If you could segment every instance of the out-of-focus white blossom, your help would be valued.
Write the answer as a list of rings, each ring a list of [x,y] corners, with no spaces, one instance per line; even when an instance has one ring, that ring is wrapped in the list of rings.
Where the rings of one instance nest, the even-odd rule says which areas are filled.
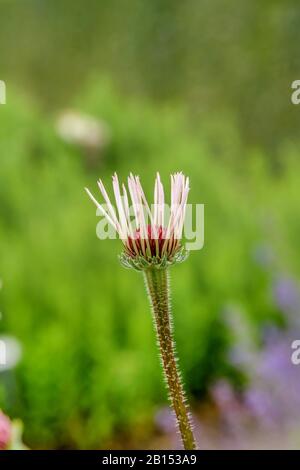
[[[62,112],[58,118],[56,125],[57,131],[61,138],[67,142],[90,150],[99,151],[103,150],[110,141],[110,130],[106,123],[95,118],[72,110],[68,110],[63,112]]]

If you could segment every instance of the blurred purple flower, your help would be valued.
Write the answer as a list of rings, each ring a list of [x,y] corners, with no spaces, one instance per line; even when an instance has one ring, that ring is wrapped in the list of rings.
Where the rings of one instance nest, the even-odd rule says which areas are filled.
[[[217,406],[220,413],[222,419],[224,423],[230,426],[232,431],[239,425],[241,408],[241,403],[237,395],[232,386],[228,381],[224,380],[220,380],[214,384],[211,388],[210,393],[214,401]]]
[[[169,433],[176,432],[176,422],[174,414],[170,408],[166,407],[164,407],[159,410],[156,414],[155,419],[155,423],[159,430],[164,433]]]
[[[260,388],[255,388],[253,387],[245,392],[244,398],[245,404],[247,408],[251,415],[260,420],[260,422],[264,424],[269,426],[273,426],[279,423],[280,419],[280,411],[272,399],[272,396],[266,391]]]
[[[260,349],[254,339],[253,328],[241,310],[233,305],[226,306],[222,312],[225,323],[231,332],[232,345],[228,357],[230,362],[248,377],[242,392],[237,393],[232,385],[225,379],[220,380],[210,389],[210,393],[217,407],[219,424],[218,433],[220,437],[218,448],[244,448],[250,437],[259,433],[266,436],[266,427],[270,430],[270,434],[275,436],[283,432],[289,432],[299,426],[300,416],[300,389],[299,370],[291,361],[291,345],[294,339],[300,339],[300,289],[296,280],[288,276],[278,276],[272,287],[273,298],[280,310],[286,314],[286,324],[284,329],[270,323],[263,326],[261,333],[262,342]],[[263,256],[260,261],[267,260]]]
[[[274,325],[269,323],[267,323],[262,327],[261,336],[263,343],[266,347],[268,347],[273,344],[277,344],[277,342],[282,338],[283,330]]]
[[[300,295],[298,287],[295,281],[291,278],[283,277],[276,280],[273,287],[273,296],[276,303],[279,308],[284,312],[289,313],[297,311],[300,309]]]
[[[211,389],[211,393],[219,412],[219,431],[222,437],[222,441],[218,444],[224,449],[232,447],[234,441],[234,448],[243,448],[244,444],[246,441],[246,437],[245,433],[246,429],[245,423],[247,418],[246,410],[241,400],[241,398],[234,390],[231,384],[224,380],[219,380]]]
[[[213,398],[218,407],[223,410],[230,408],[234,405],[235,401],[235,397],[233,389],[231,385],[228,381],[224,380],[219,380],[221,381],[216,382],[211,389],[211,395]]]
[[[231,364],[238,367],[250,367],[253,363],[253,352],[246,348],[243,349],[241,345],[237,345],[237,346],[232,347],[228,354],[228,358]]]

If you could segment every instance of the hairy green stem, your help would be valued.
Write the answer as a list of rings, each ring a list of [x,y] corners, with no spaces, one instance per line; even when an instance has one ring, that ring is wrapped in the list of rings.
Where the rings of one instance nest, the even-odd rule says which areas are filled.
[[[192,430],[189,413],[184,394],[183,387],[177,365],[172,330],[172,321],[170,303],[169,280],[169,273],[167,269],[161,269],[149,268],[144,271],[145,282],[150,299],[160,351],[162,364],[172,406],[175,412],[176,417],[184,448],[190,450],[196,449],[196,445]]]

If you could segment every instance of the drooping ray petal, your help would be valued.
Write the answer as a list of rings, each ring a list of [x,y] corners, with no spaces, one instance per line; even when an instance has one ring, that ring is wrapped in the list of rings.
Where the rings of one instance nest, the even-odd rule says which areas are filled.
[[[88,188],[85,188],[85,190],[89,196],[96,206],[106,218],[111,225],[113,226],[116,231],[118,231],[117,227],[115,223],[104,209],[98,202]]]
[[[108,211],[112,219],[115,223],[117,227],[118,232],[119,232],[120,226],[118,219],[117,219],[115,211],[110,201],[109,197],[101,180],[100,178],[97,183],[101,193],[107,205]]]

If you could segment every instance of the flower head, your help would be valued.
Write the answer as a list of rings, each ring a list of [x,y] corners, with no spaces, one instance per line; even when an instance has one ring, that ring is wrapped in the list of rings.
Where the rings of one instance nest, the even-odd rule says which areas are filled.
[[[116,210],[113,206],[101,180],[98,181],[98,186],[106,204],[105,208],[97,201],[90,191],[86,188],[88,194],[99,210],[116,231],[122,241],[124,249],[120,258],[123,265],[140,270],[152,265],[163,267],[176,262],[183,261],[186,257],[186,253],[181,244],[185,215],[186,206],[189,190],[189,179],[181,173],[171,174],[171,201],[169,209],[165,204],[164,189],[158,172],[157,174],[154,189],[154,204],[150,207],[144,193],[139,177],[131,174],[128,178],[128,191],[123,183],[121,187],[116,173],[112,176]]]
[[[0,410],[0,450],[6,450],[8,447],[10,443],[12,435],[12,424],[9,418]]]

